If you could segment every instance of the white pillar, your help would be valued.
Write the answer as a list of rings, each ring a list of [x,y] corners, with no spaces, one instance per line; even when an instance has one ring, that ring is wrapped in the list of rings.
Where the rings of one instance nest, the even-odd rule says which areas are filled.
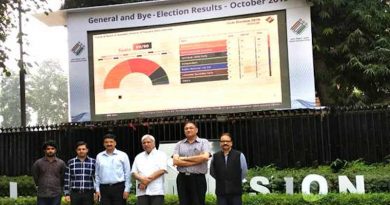
[[[18,197],[17,188],[17,183],[15,182],[10,182],[10,187],[9,185],[10,189],[10,198],[12,198],[16,199]]]

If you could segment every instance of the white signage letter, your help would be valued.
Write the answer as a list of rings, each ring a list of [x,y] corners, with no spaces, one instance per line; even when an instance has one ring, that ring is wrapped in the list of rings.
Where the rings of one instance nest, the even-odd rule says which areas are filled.
[[[310,191],[310,186],[312,182],[317,182],[319,186],[319,194],[321,194],[326,195],[328,192],[328,185],[326,180],[323,176],[315,174],[310,174],[303,179],[302,184],[302,193],[305,194],[311,194]]]
[[[261,185],[269,185],[269,180],[266,178],[262,176],[255,176],[257,177],[253,177],[250,181],[250,187],[254,190],[263,194],[267,194],[271,192],[270,191],[267,187]]]
[[[365,194],[364,176],[362,175],[357,175],[356,178],[356,187],[354,187],[354,186],[348,178],[347,176],[340,176],[338,177],[339,185],[339,192],[341,193],[345,193],[349,191],[351,193]]]

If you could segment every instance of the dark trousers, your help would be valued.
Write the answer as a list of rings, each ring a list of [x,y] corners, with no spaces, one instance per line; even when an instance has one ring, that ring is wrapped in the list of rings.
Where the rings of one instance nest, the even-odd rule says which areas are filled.
[[[119,183],[112,185],[100,185],[100,192],[101,196],[100,203],[102,205],[124,205],[126,204],[126,200],[123,199],[123,194],[125,189],[125,185],[124,182],[123,183]]]
[[[78,192],[80,191],[72,191],[70,195],[71,201],[71,205],[93,205],[94,203],[94,190],[89,190],[91,191]]]
[[[182,173],[179,173],[176,180],[177,184],[177,188],[179,199],[180,205],[205,205],[205,195],[207,190],[207,186],[205,176],[204,174],[196,174],[186,175]]]
[[[217,205],[242,205],[242,199],[241,195],[221,195],[217,196]]]
[[[61,201],[61,195],[54,197],[37,197],[37,205],[60,205]]]
[[[137,205],[163,205],[164,203],[164,195],[156,195],[152,196],[146,195],[142,195],[144,196],[138,196],[137,199]]]

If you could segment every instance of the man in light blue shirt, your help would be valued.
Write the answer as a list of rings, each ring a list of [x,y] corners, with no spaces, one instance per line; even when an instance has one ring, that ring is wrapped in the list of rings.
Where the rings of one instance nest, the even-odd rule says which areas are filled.
[[[95,185],[96,195],[95,195],[102,205],[125,205],[127,199],[129,195],[131,185],[130,170],[130,161],[127,154],[115,148],[116,146],[116,136],[112,134],[106,134],[103,138],[103,144],[106,149],[105,151],[99,153],[96,158],[95,179]]]

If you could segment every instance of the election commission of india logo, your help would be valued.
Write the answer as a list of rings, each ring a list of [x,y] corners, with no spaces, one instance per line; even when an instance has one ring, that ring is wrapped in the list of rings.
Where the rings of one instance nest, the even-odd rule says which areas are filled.
[[[305,31],[308,26],[308,23],[300,18],[300,19],[293,24],[290,29],[290,30],[294,32],[294,33],[299,35],[303,33],[304,29]]]
[[[84,43],[83,45],[80,41],[78,42],[73,46],[71,50],[72,52],[73,53],[77,56],[79,56],[85,48],[85,47]]]

